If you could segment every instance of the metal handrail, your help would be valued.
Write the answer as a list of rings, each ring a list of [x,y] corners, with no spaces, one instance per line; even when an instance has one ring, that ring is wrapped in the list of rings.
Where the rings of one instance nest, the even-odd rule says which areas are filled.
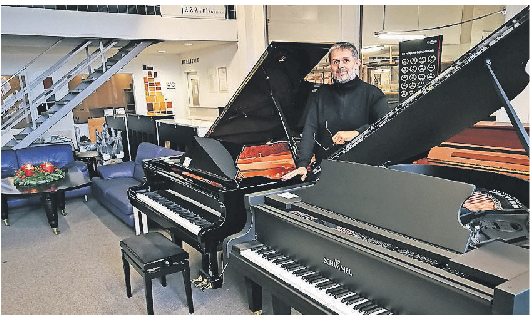
[[[17,110],[2,124],[2,134],[8,129],[10,129],[27,116],[28,111],[32,118],[33,125],[35,129],[36,111],[37,105],[45,100],[59,89],[63,87],[68,83],[68,79],[81,73],[83,68],[95,62],[99,56],[102,56],[102,62],[105,66],[105,60],[104,53],[117,44],[117,40],[110,40],[105,45],[105,49],[102,43],[100,47],[71,69],[53,85],[27,104],[23,102],[19,105]],[[2,114],[19,101],[23,101],[25,95],[29,90],[34,88],[37,80],[47,76],[46,74],[50,72],[50,74],[59,68],[61,63],[65,63],[67,61],[74,55],[78,53],[92,41],[85,41],[60,60],[47,70],[37,77],[38,78],[16,94],[17,98],[9,98],[9,103],[4,103],[2,106]]]
[[[6,81],[1,84],[2,87],[12,79],[17,76],[25,70],[36,61],[36,60],[47,52],[59,43],[65,38],[63,37],[61,38],[36,57],[29,62],[14,74]]]

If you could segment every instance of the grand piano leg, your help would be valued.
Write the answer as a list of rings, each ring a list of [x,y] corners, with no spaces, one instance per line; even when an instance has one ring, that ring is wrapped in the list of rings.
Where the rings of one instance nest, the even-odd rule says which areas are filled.
[[[2,202],[1,205],[1,214],[2,222],[3,222],[5,226],[9,226],[8,217],[8,210],[7,195],[2,194],[1,197]]]
[[[42,194],[41,199],[45,209],[48,220],[49,225],[50,225],[54,234],[59,234],[58,225],[58,216],[57,212],[58,204],[57,205],[58,198],[56,192],[48,192]]]
[[[262,287],[247,277],[244,277],[248,302],[249,309],[253,312],[257,312],[261,310],[262,310]]]
[[[272,293],[271,297],[273,314],[276,315],[290,315],[291,313],[291,307],[289,306],[281,300],[274,295]]]
[[[66,202],[65,195],[65,191],[63,190],[59,190],[58,192],[57,190],[58,203],[58,207],[61,212],[62,215],[64,216],[68,215],[67,214],[65,210]]]
[[[264,305],[263,307],[262,314],[271,315],[269,314],[278,315],[291,315],[291,307],[282,301],[270,291],[267,287],[263,287],[262,295],[263,299],[262,301]]]
[[[176,232],[172,231],[170,231],[170,233],[171,241],[175,244],[181,247],[182,249],[183,245],[183,242],[181,238],[179,238],[179,236]]]

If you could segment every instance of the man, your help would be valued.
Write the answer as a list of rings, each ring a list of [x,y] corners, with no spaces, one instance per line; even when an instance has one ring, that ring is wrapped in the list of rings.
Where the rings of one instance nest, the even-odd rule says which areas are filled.
[[[283,176],[283,180],[291,179],[297,175],[301,175],[301,180],[305,180],[307,173],[307,168],[314,154],[318,163],[327,156],[334,145],[341,145],[350,141],[389,111],[386,97],[380,89],[359,79],[358,74],[361,61],[358,57],[358,51],[353,44],[346,42],[338,42],[332,46],[328,53],[331,66],[333,81],[333,85],[322,85],[310,95],[307,104],[308,113],[304,128],[296,162],[297,168]]]

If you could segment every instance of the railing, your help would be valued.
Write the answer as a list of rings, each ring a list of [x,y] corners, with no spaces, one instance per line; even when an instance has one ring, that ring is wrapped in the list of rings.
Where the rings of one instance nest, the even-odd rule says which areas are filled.
[[[91,12],[118,13],[128,14],[147,15],[161,15],[159,5],[8,5],[6,6],[18,7],[39,8],[43,9],[60,10]]]
[[[151,15],[161,16],[161,12],[160,5],[4,5],[2,6],[20,7],[35,8],[55,10],[65,10],[72,11],[91,12],[116,13],[126,14]],[[235,5],[225,5],[226,10],[225,19],[236,19],[236,12]]]
[[[69,80],[75,76],[80,74],[93,64],[100,60],[104,66],[107,58],[103,55],[118,42],[114,41],[109,41],[102,43],[91,53],[89,51],[89,45],[98,40],[86,40],[80,44],[66,55],[60,59],[53,65],[39,75],[29,78],[27,72],[28,67],[47,52],[51,47],[37,57],[12,76],[10,80],[16,76],[19,78],[20,86],[20,90],[8,96],[2,96],[2,104],[1,108],[2,118],[2,134],[16,125],[25,118],[28,123],[31,122],[34,129],[36,125],[36,121],[38,114],[37,108],[51,97],[53,98],[58,91],[68,84]],[[85,52],[85,58],[74,67],[68,69],[60,79],[55,82],[52,86],[46,89],[42,88],[42,81],[53,73],[57,75],[57,73],[64,65],[83,52]],[[2,92],[7,91],[6,86],[9,80],[2,83]]]

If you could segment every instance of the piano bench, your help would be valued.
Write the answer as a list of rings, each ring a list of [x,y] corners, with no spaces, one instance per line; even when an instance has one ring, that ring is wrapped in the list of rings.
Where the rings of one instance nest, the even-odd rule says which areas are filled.
[[[156,278],[160,278],[163,286],[166,287],[166,275],[179,272],[182,272],[189,311],[190,314],[194,312],[190,279],[189,256],[187,252],[160,233],[156,232],[152,232],[127,238],[120,242],[125,280],[127,297],[132,297],[130,279],[130,264],[144,279],[147,311],[149,315],[153,315],[152,279]]]

